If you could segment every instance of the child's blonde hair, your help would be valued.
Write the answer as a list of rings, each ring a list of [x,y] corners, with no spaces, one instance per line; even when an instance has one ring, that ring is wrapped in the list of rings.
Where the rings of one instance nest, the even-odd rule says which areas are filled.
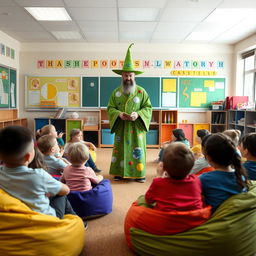
[[[70,145],[68,151],[69,159],[72,164],[82,164],[86,162],[89,158],[89,150],[87,146],[80,142],[75,142]]]
[[[163,163],[163,169],[168,173],[171,178],[176,179],[178,180],[183,179],[188,175],[192,168],[195,160],[193,154],[189,148],[184,144],[179,142],[169,144],[164,150]]]
[[[226,130],[222,133],[224,134],[230,138],[234,143],[236,147],[238,146],[241,134],[241,131],[236,129],[228,129],[230,130]]]
[[[54,127],[55,130],[55,126],[50,124],[48,125],[46,125],[42,127],[43,128],[37,130],[36,133],[36,140],[37,140],[41,137],[45,135],[49,135]]]
[[[37,143],[39,150],[44,154],[48,154],[51,149],[51,148],[55,146],[56,142],[56,138],[51,135],[42,135],[44,136],[40,137]]]

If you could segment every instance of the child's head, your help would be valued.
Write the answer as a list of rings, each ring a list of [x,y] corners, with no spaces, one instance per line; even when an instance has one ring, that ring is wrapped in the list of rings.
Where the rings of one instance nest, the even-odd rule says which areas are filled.
[[[222,133],[224,134],[231,138],[231,139],[234,143],[236,147],[238,146],[241,134],[241,131],[240,130],[230,129],[228,130],[226,130]]]
[[[88,147],[84,144],[80,142],[76,142],[71,144],[68,150],[69,159],[73,166],[74,165],[82,165],[87,162],[87,161],[89,158],[89,152]]]
[[[172,132],[172,140],[177,141],[184,141],[186,138],[183,130],[181,129],[173,129]]]
[[[210,134],[210,132],[208,130],[204,129],[201,129],[197,130],[197,138],[196,136],[197,141],[201,144],[202,141],[204,137]]]
[[[237,178],[237,183],[242,187],[247,187],[247,175],[245,170],[242,166],[240,157],[238,153],[235,145],[231,139],[227,136],[221,133],[215,133],[217,134],[213,134],[205,141],[204,151],[206,158],[210,164],[212,166],[216,169],[220,169],[229,167],[230,166],[235,169],[235,173]]]
[[[56,138],[57,138],[57,133],[56,129],[54,125],[48,124],[50,125],[46,125],[41,128],[42,129],[37,130],[36,135],[36,140],[37,140],[41,137],[45,135],[51,135]]]
[[[44,161],[43,155],[39,149],[38,148],[38,147],[33,148],[35,149],[35,155],[33,161],[27,166],[34,169],[39,168],[43,168],[41,169],[47,170],[48,168]]]
[[[163,162],[163,169],[168,173],[171,178],[176,179],[178,180],[183,179],[188,175],[192,168],[194,164],[194,157],[192,152],[187,147],[187,146],[182,143],[172,143],[167,146],[164,151]]]
[[[19,126],[10,126],[0,130],[0,159],[8,166],[12,167],[16,167],[22,165],[27,165],[33,160],[34,156],[34,147],[33,136],[30,130],[27,128]]]
[[[57,141],[55,137],[51,135],[45,135],[41,137],[40,137],[37,143],[39,150],[45,155],[53,155],[58,152],[59,152],[59,147]]]
[[[76,128],[75,128],[71,130],[70,133],[70,142],[78,142],[82,140],[83,140],[83,134],[81,130]]]
[[[251,134],[246,134],[242,139],[241,141],[241,145],[240,149],[241,149],[242,156],[247,158],[251,157],[256,158],[256,133],[249,133]]]

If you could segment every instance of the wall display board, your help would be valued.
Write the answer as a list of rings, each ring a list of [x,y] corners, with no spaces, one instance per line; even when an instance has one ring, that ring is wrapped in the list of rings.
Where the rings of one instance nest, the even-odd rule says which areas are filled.
[[[97,77],[83,77],[82,80],[82,107],[99,107],[99,78]]]
[[[26,108],[53,108],[62,107],[73,108],[77,108],[81,107],[81,77],[50,77],[30,76],[26,76]]]
[[[170,107],[177,107],[177,88],[178,82],[177,78],[162,78],[161,81],[161,102],[162,102],[161,105],[163,108]]]
[[[10,78],[9,69],[5,67],[0,66],[0,108],[9,108],[10,94]]]
[[[10,108],[16,108],[17,106],[17,101],[16,103],[17,95],[17,79],[16,70],[10,69],[10,79],[9,100],[10,104],[9,105]]]
[[[184,78],[179,78],[179,108],[208,108],[211,102],[214,101],[225,100],[225,78],[186,78],[182,77]]]

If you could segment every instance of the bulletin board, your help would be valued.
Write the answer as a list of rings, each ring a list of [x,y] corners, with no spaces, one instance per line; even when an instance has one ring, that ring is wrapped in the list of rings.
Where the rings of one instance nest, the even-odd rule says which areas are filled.
[[[0,66],[0,108],[9,108],[10,98],[10,78],[9,69],[5,67]]]
[[[68,77],[61,76],[55,77],[30,76],[26,76],[26,108],[44,108],[42,109],[63,107],[70,108],[77,108],[81,107],[81,77],[74,77],[76,76]]]
[[[161,107],[164,108],[168,107],[172,107],[176,108],[177,106],[177,102],[178,80],[177,78],[169,77],[170,78],[166,77],[161,79]]]
[[[150,98],[152,106],[155,107],[160,107],[160,99],[159,101],[160,95],[160,77],[136,77],[135,79],[137,84],[142,87],[146,90]],[[100,107],[105,107],[108,105],[109,99],[111,95],[114,90],[115,89],[121,85],[121,76],[119,77],[100,77]]]
[[[9,94],[9,107],[12,108],[16,108],[17,106],[17,101],[16,103],[17,95],[17,77],[16,70],[10,69],[10,85],[9,89],[10,93]]]
[[[225,78],[187,78],[179,78],[179,108],[208,108],[210,103],[213,101],[225,100]]]

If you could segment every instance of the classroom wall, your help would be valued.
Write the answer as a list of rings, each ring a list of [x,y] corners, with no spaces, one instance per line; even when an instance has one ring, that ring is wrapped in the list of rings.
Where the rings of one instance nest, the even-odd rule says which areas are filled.
[[[1,31],[0,32],[0,43],[11,48],[15,50],[15,58],[13,59],[9,57],[0,54],[0,65],[10,67],[13,69],[16,69],[17,73],[17,95],[20,95],[19,82],[19,78],[18,80],[19,74],[19,64],[20,66],[19,60],[20,46],[20,42],[16,40],[8,35]],[[19,106],[19,101],[20,97],[17,97],[17,106]],[[19,116],[19,113],[18,114]]]
[[[241,41],[234,45],[234,71],[233,75],[234,87],[235,91],[234,95],[242,95],[243,75],[243,63],[241,58],[241,54],[245,52],[256,48],[256,32],[255,34]]]
[[[110,69],[59,69],[37,69],[37,60],[44,59],[88,59],[90,60],[95,59],[99,60],[104,59],[115,59],[119,60],[124,59],[129,44],[104,44],[82,43],[22,43],[20,55],[20,85],[21,89],[19,94],[20,100],[20,116],[32,119],[41,116],[49,116],[49,112],[29,112],[24,109],[25,90],[24,75],[55,75],[71,75],[94,76],[116,76]],[[227,86],[226,94],[230,95],[231,92],[232,76],[233,46],[224,45],[188,44],[136,44],[132,49],[132,55],[134,60],[138,59],[142,60],[145,59],[156,60],[154,59],[171,60],[215,60],[213,61],[223,60],[225,64],[224,69],[219,71],[218,75],[227,78]],[[193,111],[179,113],[179,123],[184,119],[190,122],[205,122],[205,112],[197,112]],[[166,69],[146,68],[144,76],[170,76],[170,70]],[[86,113],[80,113],[81,117]],[[32,126],[32,122],[29,122],[29,126]]]

